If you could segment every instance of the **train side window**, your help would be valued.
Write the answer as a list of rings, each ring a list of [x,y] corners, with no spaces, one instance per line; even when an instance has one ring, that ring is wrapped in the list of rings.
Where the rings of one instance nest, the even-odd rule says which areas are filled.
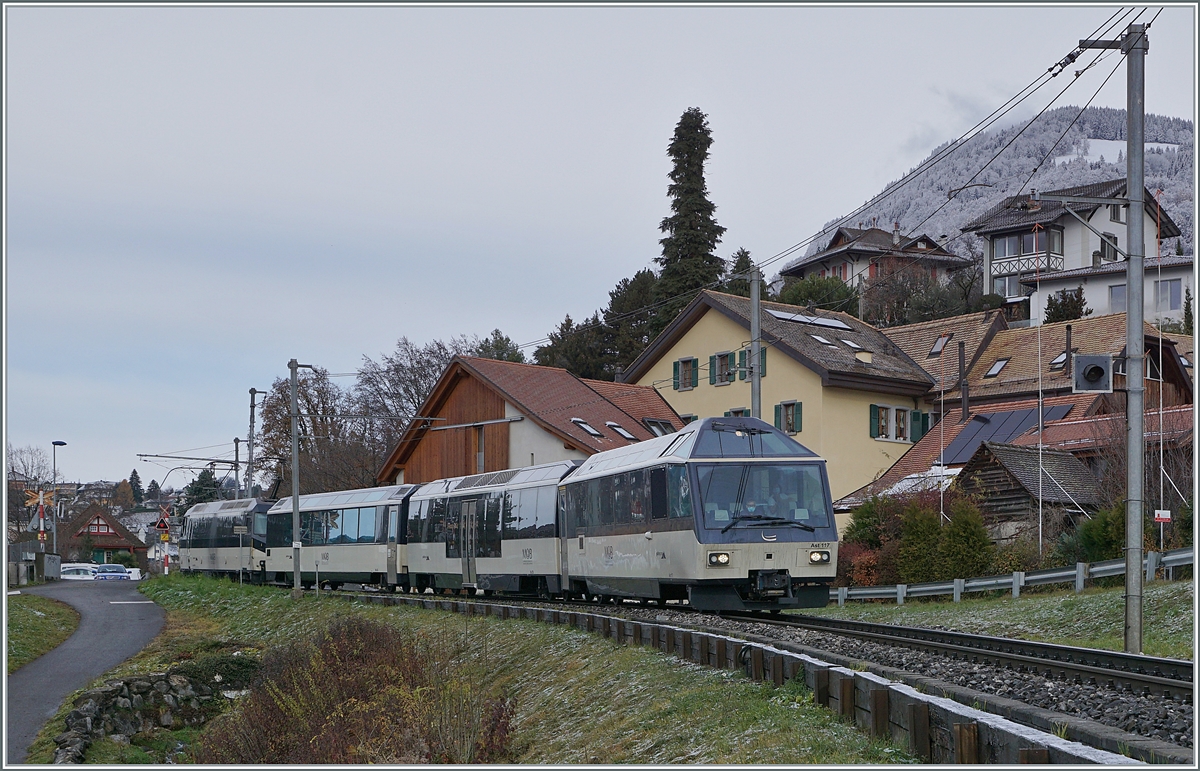
[[[629,505],[628,474],[617,474],[612,478],[613,492],[614,522],[619,525],[628,525],[631,521]]]
[[[426,528],[424,542],[429,543],[445,543],[447,499],[439,498],[429,501],[428,516],[428,524]]]
[[[535,537],[553,537],[555,533],[555,504],[556,488],[551,486],[537,488],[537,515]]]
[[[504,496],[500,493],[493,493],[486,498],[483,511],[478,514],[481,531],[480,545],[483,557],[501,557],[501,539],[500,514]]]
[[[512,491],[505,491],[503,494],[501,519],[501,535],[502,539],[512,539],[516,537],[518,523],[516,507],[516,492]]]
[[[460,537],[460,531],[462,499],[450,499],[445,506],[444,526],[440,538],[446,545],[446,558],[461,558]]]
[[[390,543],[396,543],[398,536],[399,510],[400,506],[395,505],[387,507],[388,512],[387,523],[386,541]]]
[[[646,475],[643,470],[639,469],[628,472],[628,503],[630,515],[630,524],[639,525],[645,523],[649,499]]]
[[[359,509],[359,517],[357,542],[362,543],[371,543],[375,541],[376,519],[376,507],[364,507]]]
[[[325,512],[327,526],[326,539],[328,543],[340,543],[343,532],[343,512],[339,510],[333,510]]]
[[[584,526],[590,530],[599,526],[600,520],[600,479],[591,479],[586,482],[586,497],[584,510],[586,515],[586,521]]]
[[[527,538],[532,536],[536,511],[536,502],[535,493],[528,489],[512,491],[513,509],[513,519],[515,531],[514,538]]]
[[[652,519],[664,519],[668,517],[669,506],[667,488],[667,472],[665,467],[658,467],[650,470],[651,506]]]
[[[428,501],[415,501],[410,503],[407,526],[407,543],[421,543],[425,542],[425,531],[424,529],[428,522],[425,516],[427,509]]]
[[[602,477],[599,481],[599,523],[602,527],[614,524],[613,498],[613,477]]]
[[[667,467],[669,484],[668,488],[670,503],[670,518],[689,518],[693,516],[687,469],[685,465],[673,464]]]

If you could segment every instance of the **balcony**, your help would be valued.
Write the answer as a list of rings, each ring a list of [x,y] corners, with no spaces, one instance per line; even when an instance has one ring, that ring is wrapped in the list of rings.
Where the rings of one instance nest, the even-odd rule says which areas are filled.
[[[1052,272],[1064,270],[1064,257],[1060,254],[1039,253],[1001,259],[993,259],[990,266],[990,273],[992,277],[1015,275],[1038,272]]]

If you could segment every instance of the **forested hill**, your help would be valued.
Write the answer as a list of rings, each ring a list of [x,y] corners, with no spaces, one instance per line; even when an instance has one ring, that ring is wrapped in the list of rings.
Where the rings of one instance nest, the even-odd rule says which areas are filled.
[[[1124,145],[1126,125],[1126,111],[1109,108],[1088,108],[1071,127],[1080,109],[1068,106],[1049,111],[1031,122],[982,132],[947,153],[953,143],[945,143],[901,179],[887,185],[870,206],[842,222],[838,219],[825,224],[826,231],[809,246],[808,254],[824,248],[838,225],[854,227],[874,225],[889,230],[896,221],[904,233],[959,236],[959,228],[1006,197],[1035,188],[1045,191],[1125,177]],[[1194,126],[1190,120],[1147,114],[1145,129],[1147,148],[1145,171],[1146,188],[1152,193],[1161,188],[1161,204],[1182,230],[1182,248],[1186,254],[1193,254],[1193,204]],[[966,255],[968,236],[953,241],[949,247]],[[948,193],[956,188],[983,183],[991,187],[970,187],[960,192],[948,203]],[[1163,246],[1164,252],[1175,253],[1174,238]],[[983,172],[976,174],[998,151],[1000,155]],[[886,190],[903,183],[898,189],[886,196]],[[1042,162],[1053,147],[1053,159]],[[946,155],[934,165],[934,159]]]

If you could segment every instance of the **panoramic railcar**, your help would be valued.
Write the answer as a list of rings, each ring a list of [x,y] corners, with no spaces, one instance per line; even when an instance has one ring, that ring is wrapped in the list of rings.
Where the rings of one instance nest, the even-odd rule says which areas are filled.
[[[264,548],[263,538],[256,534],[256,521],[263,524],[271,503],[252,498],[212,502],[195,505],[187,511],[179,541],[179,567],[185,572],[196,572],[234,577],[238,575],[239,570],[248,572],[255,570]],[[234,528],[247,528],[242,535]]]
[[[579,461],[559,461],[547,464],[424,483],[408,500],[406,555],[411,584],[416,590],[475,590],[488,594],[494,591],[553,596],[562,592],[556,497],[559,482],[579,465]]]
[[[389,486],[300,496],[301,586],[307,589],[317,583],[335,588],[344,583],[374,585],[392,590],[408,587],[401,535],[405,502],[418,487],[414,485]],[[261,521],[256,520],[254,536],[265,544],[257,568],[266,582],[290,586],[293,582],[293,502],[290,496],[274,503]]]
[[[691,423],[679,432],[589,457],[558,489],[565,592],[604,598],[687,599],[693,607],[710,610],[777,610],[789,607],[820,607],[828,604],[828,588],[836,574],[837,536],[824,461],[782,432],[755,418],[709,418]]]

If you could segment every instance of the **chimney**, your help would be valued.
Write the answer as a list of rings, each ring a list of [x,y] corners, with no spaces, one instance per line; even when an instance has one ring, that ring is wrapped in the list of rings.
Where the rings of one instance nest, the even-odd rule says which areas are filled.
[[[1092,268],[1099,268],[1101,265],[1102,259],[1100,250],[1095,250],[1092,254]]]
[[[959,341],[958,345],[959,361],[959,380],[961,396],[962,408],[960,423],[964,423],[970,418],[969,407],[969,387],[967,381],[965,349],[965,341]]]
[[[871,364],[873,361],[873,352],[865,350],[857,350],[854,355],[857,360],[863,363]]]
[[[900,234],[899,223],[895,222],[892,236],[892,240],[893,246],[899,246],[900,242]]]
[[[1071,382],[1072,372],[1072,325],[1068,323],[1065,327],[1065,350],[1066,356],[1064,370],[1068,382]]]

